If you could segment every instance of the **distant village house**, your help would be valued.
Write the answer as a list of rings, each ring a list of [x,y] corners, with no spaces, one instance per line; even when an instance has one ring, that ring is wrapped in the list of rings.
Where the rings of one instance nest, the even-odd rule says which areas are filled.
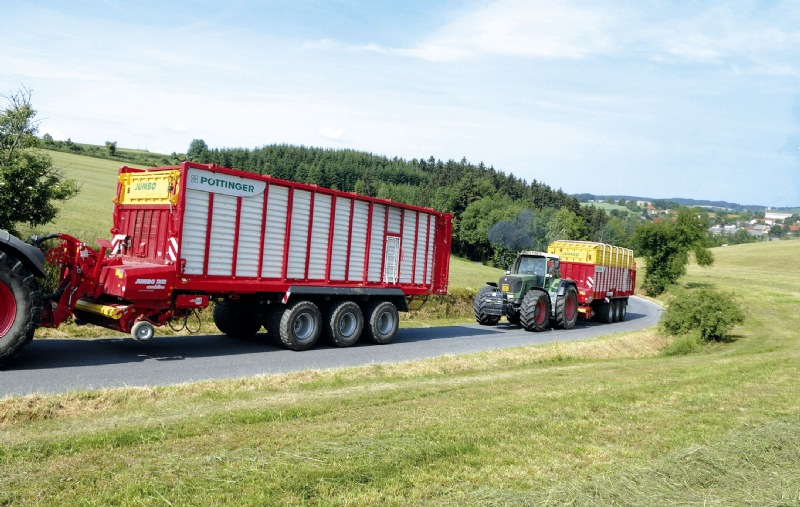
[[[792,216],[791,213],[766,211],[765,213],[764,222],[769,225],[773,225],[779,221],[782,221]]]

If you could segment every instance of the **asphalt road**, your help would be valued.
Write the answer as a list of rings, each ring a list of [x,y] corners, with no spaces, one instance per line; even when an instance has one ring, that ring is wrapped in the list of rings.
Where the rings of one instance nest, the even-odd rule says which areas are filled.
[[[345,349],[320,344],[308,351],[296,352],[272,346],[262,334],[252,340],[239,340],[220,335],[200,335],[185,337],[156,337],[143,344],[129,338],[67,339],[34,340],[12,366],[0,373],[0,397],[38,393],[59,393],[76,390],[88,390],[128,386],[159,386],[213,379],[222,379],[308,370],[329,369],[383,363],[392,363],[496,349],[561,341],[583,340],[613,333],[641,329],[655,325],[660,317],[661,308],[653,303],[636,297],[630,299],[626,321],[612,324],[601,324],[579,320],[575,328],[569,331],[557,330],[535,333],[504,323],[491,327],[474,324],[420,329],[400,329],[394,343],[387,345],[359,344]]]

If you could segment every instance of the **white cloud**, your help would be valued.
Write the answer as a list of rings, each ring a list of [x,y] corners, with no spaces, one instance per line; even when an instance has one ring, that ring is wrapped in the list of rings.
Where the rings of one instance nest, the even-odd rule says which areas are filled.
[[[522,0],[499,0],[479,9],[458,12],[452,20],[444,24],[424,39],[407,47],[388,47],[377,44],[348,45],[329,39],[310,41],[303,45],[307,49],[356,51],[395,54],[430,61],[455,61],[490,56],[530,57],[548,59],[566,58],[572,60],[579,60],[595,54],[611,54],[615,49],[613,37],[622,15],[612,16],[600,10],[584,7],[571,7],[554,0],[540,0],[533,2]]]
[[[422,40],[407,47],[388,49],[384,51],[429,61],[454,62],[475,58],[500,56],[544,59],[580,60],[600,55],[615,58],[632,58],[667,63],[718,64],[733,60],[746,61],[766,73],[794,74],[800,71],[800,66],[785,65],[785,55],[795,53],[800,41],[800,16],[790,4],[778,4],[772,9],[752,5],[748,1],[701,4],[684,10],[633,4],[561,2],[553,0],[499,0],[475,9],[462,11]],[[369,46],[374,52],[382,48]],[[778,55],[771,59],[764,55]]]
[[[344,134],[344,129],[336,129],[328,127],[323,127],[317,132],[320,136],[326,139],[339,142],[343,140]]]
[[[707,39],[700,37],[689,37],[685,40],[673,40],[665,41],[665,49],[667,53],[682,60],[693,62],[706,62],[710,63],[719,61],[722,56],[719,51],[711,47]]]
[[[746,63],[758,71],[767,74],[777,73],[795,74],[800,68],[792,65],[787,66],[785,61],[799,61],[794,56],[800,43],[800,17],[796,14],[784,12],[784,6],[777,4],[772,8],[752,5],[742,1],[733,3],[710,4],[675,18],[663,18],[654,23],[649,23],[637,28],[630,44],[639,43],[650,51],[653,61],[675,63],[724,64],[733,62]]]
[[[468,57],[493,56],[519,56],[551,59],[556,58],[581,59],[594,54],[608,54],[614,50],[613,33],[617,21],[610,15],[590,7],[572,7],[560,2],[545,0],[534,2],[519,0],[502,0],[476,10],[463,13],[412,48],[404,50],[404,54],[434,61],[460,60]]]

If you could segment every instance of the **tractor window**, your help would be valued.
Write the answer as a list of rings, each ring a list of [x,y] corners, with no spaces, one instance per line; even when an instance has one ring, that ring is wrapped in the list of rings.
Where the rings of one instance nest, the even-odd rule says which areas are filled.
[[[518,274],[544,276],[546,269],[546,260],[541,257],[523,257],[520,261],[517,272]]]
[[[549,259],[547,262],[547,272],[549,276],[553,277],[560,278],[560,269],[559,271],[560,263],[557,259]]]

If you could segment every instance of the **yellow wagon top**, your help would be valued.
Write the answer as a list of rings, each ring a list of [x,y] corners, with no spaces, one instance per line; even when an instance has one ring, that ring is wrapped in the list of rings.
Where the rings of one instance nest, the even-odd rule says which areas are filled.
[[[115,200],[117,204],[127,205],[132,204],[142,205],[177,204],[178,198],[177,183],[181,172],[177,170],[160,171],[150,171],[122,173],[118,176],[120,184],[119,194]]]
[[[564,240],[552,242],[548,247],[548,253],[558,255],[561,260],[567,261],[593,264],[597,265],[615,267],[621,267],[632,269],[636,268],[633,251],[630,249],[597,242],[581,241],[568,241]]]

